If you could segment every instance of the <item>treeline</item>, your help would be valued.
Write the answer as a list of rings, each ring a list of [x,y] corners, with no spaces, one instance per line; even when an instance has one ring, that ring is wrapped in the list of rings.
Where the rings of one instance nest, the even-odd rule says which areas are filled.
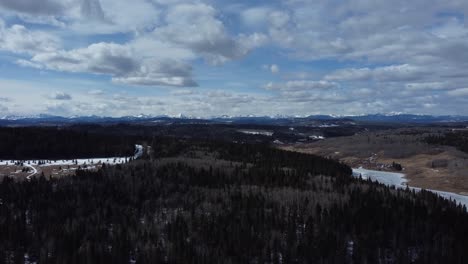
[[[462,151],[468,153],[468,132],[466,131],[456,131],[458,132],[454,132],[446,133],[442,135],[431,135],[425,138],[425,141],[430,144],[453,146]]]
[[[86,131],[77,131],[65,128],[23,127],[21,128],[0,128],[0,159],[13,159],[17,160],[38,159],[68,159],[98,157],[131,156],[134,152],[134,146],[138,139],[136,136],[123,136],[94,133],[89,133]]]
[[[155,149],[153,159],[135,161],[126,165],[104,166],[99,172],[79,171],[73,176],[56,179],[35,178],[30,181],[18,182],[6,177],[0,185],[0,262],[11,263],[35,262],[42,263],[316,263],[468,263],[468,215],[464,209],[427,191],[418,192],[394,189],[350,177],[350,168],[334,161],[309,155],[274,150],[265,145],[236,144],[217,142],[206,143],[183,140],[158,138],[153,141]],[[208,164],[193,164],[200,157],[216,157]],[[164,162],[168,157],[178,157],[178,162]],[[192,159],[186,158],[193,152]]]
[[[195,150],[202,150],[210,153],[214,153],[216,158],[226,160],[236,161],[246,163],[253,163],[257,166],[267,168],[294,168],[300,173],[311,173],[315,175],[325,175],[337,177],[341,179],[348,179],[353,171],[347,166],[330,159],[302,153],[285,151],[272,147],[267,143],[263,143],[251,144],[212,140],[208,141],[172,138],[166,137],[156,137],[151,141],[154,152],[154,158],[175,156]]]

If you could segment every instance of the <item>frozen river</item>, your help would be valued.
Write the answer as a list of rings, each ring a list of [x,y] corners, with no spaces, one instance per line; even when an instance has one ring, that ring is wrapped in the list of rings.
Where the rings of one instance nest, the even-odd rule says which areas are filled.
[[[364,179],[370,179],[389,186],[394,186],[398,188],[407,188],[407,179],[405,178],[405,174],[401,173],[390,172],[371,170],[361,168],[353,168],[353,176],[356,177],[360,176]],[[427,189],[430,191],[436,193],[440,196],[445,198],[454,200],[459,203],[468,207],[468,196],[461,195],[454,193],[435,190]],[[422,189],[420,188],[408,186],[409,188],[418,191]]]

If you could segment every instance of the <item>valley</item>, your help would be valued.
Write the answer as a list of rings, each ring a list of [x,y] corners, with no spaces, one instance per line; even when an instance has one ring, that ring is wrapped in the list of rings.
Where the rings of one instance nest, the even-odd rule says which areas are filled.
[[[422,127],[424,128],[412,128],[394,129],[360,133],[352,136],[332,138],[304,144],[298,143],[280,146],[281,149],[313,154],[336,159],[354,168],[362,167],[368,169],[399,172],[404,173],[409,185],[414,187],[452,192],[462,195],[468,195],[468,154],[452,146],[429,144],[424,140],[431,135],[441,135],[445,133],[452,133],[452,128]]]
[[[249,124],[166,124],[148,125],[122,124],[114,125],[102,124],[53,127],[0,127],[0,241],[0,258],[7,262],[70,263],[215,263],[220,259],[233,263],[384,263],[439,262],[460,263],[466,257],[468,218],[464,176],[464,135],[456,134],[449,127],[394,124],[355,124],[324,121],[316,121],[313,126],[289,126]],[[428,176],[425,170],[435,172]]]

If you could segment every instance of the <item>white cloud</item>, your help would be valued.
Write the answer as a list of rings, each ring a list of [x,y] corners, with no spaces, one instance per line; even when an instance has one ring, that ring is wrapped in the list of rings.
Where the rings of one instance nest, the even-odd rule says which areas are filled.
[[[24,67],[32,67],[41,70],[40,75],[52,74],[46,70],[105,75],[116,85],[108,84],[104,89],[111,99],[85,91],[81,96],[73,91],[73,100],[66,102],[51,100],[48,110],[72,113],[104,112],[119,108],[119,113],[151,111],[209,113],[215,112],[246,113],[297,112],[302,114],[318,112],[339,113],[354,113],[386,111],[417,111],[448,113],[466,113],[466,104],[461,103],[467,94],[465,87],[468,80],[468,31],[463,19],[468,11],[466,1],[459,0],[369,1],[360,0],[340,1],[317,1],[297,0],[263,3],[261,7],[251,3],[226,3],[221,1],[173,0],[5,0],[0,2],[0,49],[8,59]],[[111,89],[128,89],[127,85],[172,86],[195,86],[193,72],[199,72],[203,90],[159,90],[165,100],[138,98],[138,105],[125,106],[127,95],[113,98]],[[269,77],[276,81],[265,86],[261,96],[253,94],[259,90],[252,89],[251,94],[240,94],[233,92],[267,83]],[[241,61],[252,50],[264,47],[253,59]],[[37,95],[31,95],[27,104],[35,111],[40,105],[29,105],[38,100]],[[219,86],[221,82],[226,92],[204,93]],[[226,64],[215,68],[201,64],[201,58],[214,65]],[[43,92],[47,94],[63,88],[56,86]],[[263,64],[263,72],[257,76],[255,70]],[[22,108],[8,103],[9,110]],[[10,97],[14,90],[2,91]],[[49,81],[44,81],[41,89],[49,85]],[[100,84],[86,89],[100,89]],[[280,69],[282,74],[274,76],[265,73],[279,73]],[[83,97],[92,98],[88,103]],[[230,85],[241,82],[242,86]],[[15,103],[21,100],[14,96]],[[143,93],[143,89],[132,89]]]
[[[35,0],[4,0],[0,2],[0,7],[3,7],[3,13],[10,15],[19,15],[18,17],[28,22],[33,22],[65,27],[75,33],[88,34],[108,34],[121,32],[124,33],[144,30],[148,27],[154,26],[158,21],[159,12],[156,5],[147,0],[134,0],[132,1],[122,0],[43,0],[39,1]]]
[[[290,20],[290,15],[285,12],[276,10],[274,11],[272,11],[269,15],[269,19],[270,25],[274,28],[281,28],[287,25],[287,24]]]
[[[31,31],[20,25],[15,25],[7,29],[2,22],[0,29],[0,48],[13,52],[31,54],[31,58],[18,58],[15,63],[22,66],[66,72],[102,74],[110,75],[115,83],[135,85],[197,86],[192,77],[192,69],[189,64],[193,60],[202,57],[214,65],[245,56],[249,51],[264,44],[267,40],[265,35],[257,33],[232,36],[228,33],[222,21],[218,19],[218,12],[212,6],[201,3],[157,2],[165,13],[164,17],[160,20],[159,11],[155,10],[157,5],[144,0],[134,1],[130,4],[126,1],[92,0],[74,1],[70,0],[62,3],[66,8],[62,11],[66,29],[87,34],[102,33],[127,32],[133,30],[137,33],[134,39],[125,44],[99,42],[83,47],[66,50],[61,48],[60,39],[45,32]],[[54,12],[41,17],[48,18],[58,17]],[[29,13],[33,19],[34,12],[24,11],[26,17]],[[39,19],[44,22],[49,19]],[[25,0],[25,4],[32,4]]]
[[[324,77],[326,80],[341,81],[362,81],[373,80],[381,82],[402,82],[416,80],[424,78],[428,73],[426,69],[422,67],[406,64],[400,65],[394,65],[382,67],[378,67],[373,69],[365,68],[351,68],[339,70]]]
[[[96,90],[89,90],[88,93],[90,95],[96,96],[103,95],[104,93],[104,91],[99,89],[94,89]]]
[[[173,95],[180,96],[187,96],[197,94],[197,92],[193,90],[185,89],[181,89],[183,90],[175,90],[171,91],[172,96]]]
[[[100,74],[121,75],[134,71],[137,67],[138,62],[133,57],[130,50],[126,46],[110,43],[97,43],[84,48],[67,51],[59,51],[40,53],[32,57],[32,62],[42,64],[49,69],[61,71],[76,72],[88,72]]]
[[[408,83],[405,85],[408,90],[419,91],[435,90],[439,90],[444,89],[447,85],[446,83],[440,82],[423,82],[421,83]]]
[[[298,91],[318,89],[326,89],[337,88],[338,84],[333,82],[325,81],[321,81],[299,80],[291,80],[293,81],[288,81],[284,83],[268,83],[264,88],[268,90],[273,90],[294,91]]]
[[[279,72],[280,70],[279,66],[275,64],[272,64],[270,67],[270,69],[271,73],[275,74]]]
[[[75,106],[66,102],[57,101],[53,100],[55,101],[49,101],[45,103],[44,107],[44,111],[47,113],[57,115],[67,116],[72,115],[72,113],[76,111]]]
[[[350,68],[346,69],[338,70],[332,73],[325,76],[326,81],[327,80],[346,81],[363,81],[368,80],[372,78],[373,74],[372,70],[368,68],[358,68],[360,69],[353,68]]]
[[[263,64],[262,67],[263,70],[269,71],[274,74],[276,74],[280,72],[280,67],[276,64]]]
[[[140,85],[157,86],[161,85],[168,86],[179,86],[190,87],[197,86],[197,84],[192,78],[192,69],[189,65],[175,61],[164,61],[146,60],[137,71],[121,76],[117,76],[112,79],[114,82],[134,85]]]
[[[70,26],[73,30],[87,34],[100,33],[106,34],[111,33],[140,32],[155,26],[159,21],[159,16],[160,12],[154,4],[146,0],[134,0],[130,1],[124,0],[84,0],[82,1],[77,1],[79,5],[74,6],[71,10],[68,15],[71,19]]]
[[[324,59],[341,61],[350,61],[362,64],[371,63],[379,65],[409,65],[423,67],[429,64],[433,67],[445,66],[455,70],[466,66],[468,50],[468,31],[460,17],[466,16],[468,9],[466,1],[418,0],[409,2],[402,0],[377,2],[356,0],[341,2],[295,0],[285,2],[281,10],[283,18],[281,23],[270,23],[270,28],[266,31],[274,43],[285,50],[292,58],[300,60],[315,60]]]
[[[459,89],[456,89],[448,92],[448,95],[456,97],[463,96],[468,96],[468,88],[463,88]]]
[[[103,74],[112,76],[112,80],[117,83],[136,85],[142,85],[157,86],[161,85],[170,86],[197,86],[196,82],[191,78],[192,71],[191,67],[185,64],[173,61],[145,59],[140,57],[128,46],[112,43],[97,43],[84,48],[67,51],[61,51],[42,53],[33,56],[30,62],[21,62],[22,65],[28,65],[28,63],[47,69],[68,72],[77,72],[97,74]]]
[[[431,32],[437,36],[437,37],[445,39],[456,38],[460,38],[467,37],[468,31],[468,30],[464,25],[464,23],[457,18],[450,18],[447,22],[440,25],[434,28]]]
[[[280,28],[286,26],[290,19],[289,14],[283,11],[277,10],[271,7],[263,6],[259,6],[261,7],[256,7],[250,8],[243,10],[240,14],[241,21],[247,26],[254,29],[259,29],[264,28],[270,26],[274,28]]]
[[[60,39],[49,33],[41,31],[31,31],[25,28],[24,26],[16,24],[10,27],[5,26],[4,22],[0,20],[0,49],[16,53],[22,53],[33,54],[39,52],[46,52],[53,51],[57,49],[62,45]]]
[[[260,28],[266,26],[268,21],[268,17],[269,15],[272,11],[272,9],[268,7],[253,7],[255,8],[250,8],[243,11],[240,15],[243,23],[247,26],[253,28]]]
[[[165,26],[157,27],[152,34],[156,38],[169,43],[178,47],[186,48],[204,57],[213,64],[218,64],[230,60],[239,58],[247,54],[251,49],[263,44],[265,40],[265,36],[260,34],[245,35],[241,35],[237,38],[230,36],[227,32],[222,21],[216,18],[217,12],[213,7],[202,3],[195,4],[181,4],[170,7],[165,17]]]
[[[138,37],[129,43],[128,45],[132,47],[132,49],[136,51],[140,51],[144,52],[145,56],[157,59],[169,59],[181,61],[182,60],[186,60],[188,61],[196,59],[199,56],[193,51],[184,47],[177,46],[170,43],[149,35],[143,35],[145,36]]]
[[[160,21],[154,10],[155,5],[144,1],[136,1],[130,7],[122,1],[113,1],[111,6],[108,0],[83,0],[78,7],[70,1],[69,21],[67,26],[73,30],[82,32],[114,32],[112,27],[118,27],[121,32],[129,31],[129,24],[136,30],[151,26],[155,30],[141,31],[136,35],[135,39],[125,44],[99,42],[88,46],[66,50],[60,49],[59,40],[41,32],[30,32],[22,26],[14,26],[10,29],[1,31],[9,35],[5,38],[8,42],[0,43],[0,48],[18,52],[27,52],[32,55],[31,59],[20,58],[15,62],[21,66],[67,72],[102,74],[111,76],[113,82],[121,84],[139,85],[196,86],[196,82],[192,78],[192,69],[189,65],[189,61],[202,57],[213,64],[218,64],[245,56],[251,50],[266,43],[266,35],[257,33],[232,36],[227,32],[222,21],[217,18],[217,12],[212,6],[200,3],[190,4],[178,3],[168,6],[163,20]],[[153,16],[151,21],[146,19],[148,14],[140,9],[148,10]],[[144,17],[144,26],[140,25],[139,17]],[[132,16],[131,12],[139,12],[139,16]],[[119,21],[116,24],[116,13]]]

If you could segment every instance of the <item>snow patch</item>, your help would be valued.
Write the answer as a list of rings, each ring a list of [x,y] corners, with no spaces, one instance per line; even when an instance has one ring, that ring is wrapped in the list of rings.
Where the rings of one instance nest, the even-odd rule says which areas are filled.
[[[357,168],[353,168],[353,176],[357,177],[361,176],[364,179],[370,179],[386,185],[389,186],[402,187],[406,188],[407,183],[407,179],[406,179],[404,174],[400,173],[389,172],[383,171],[368,170],[361,167]]]
[[[134,159],[137,159],[142,157],[143,155],[143,149],[144,149],[142,145],[140,145],[136,144],[135,146],[135,150]]]
[[[326,138],[322,136],[312,135],[308,137],[311,139],[318,140],[322,140]]]
[[[319,125],[318,127],[323,128],[328,128],[339,127],[339,125],[335,124],[321,124],[323,125]]]
[[[271,131],[255,130],[239,130],[237,131],[245,134],[257,135],[272,136],[273,134],[273,132]]]

